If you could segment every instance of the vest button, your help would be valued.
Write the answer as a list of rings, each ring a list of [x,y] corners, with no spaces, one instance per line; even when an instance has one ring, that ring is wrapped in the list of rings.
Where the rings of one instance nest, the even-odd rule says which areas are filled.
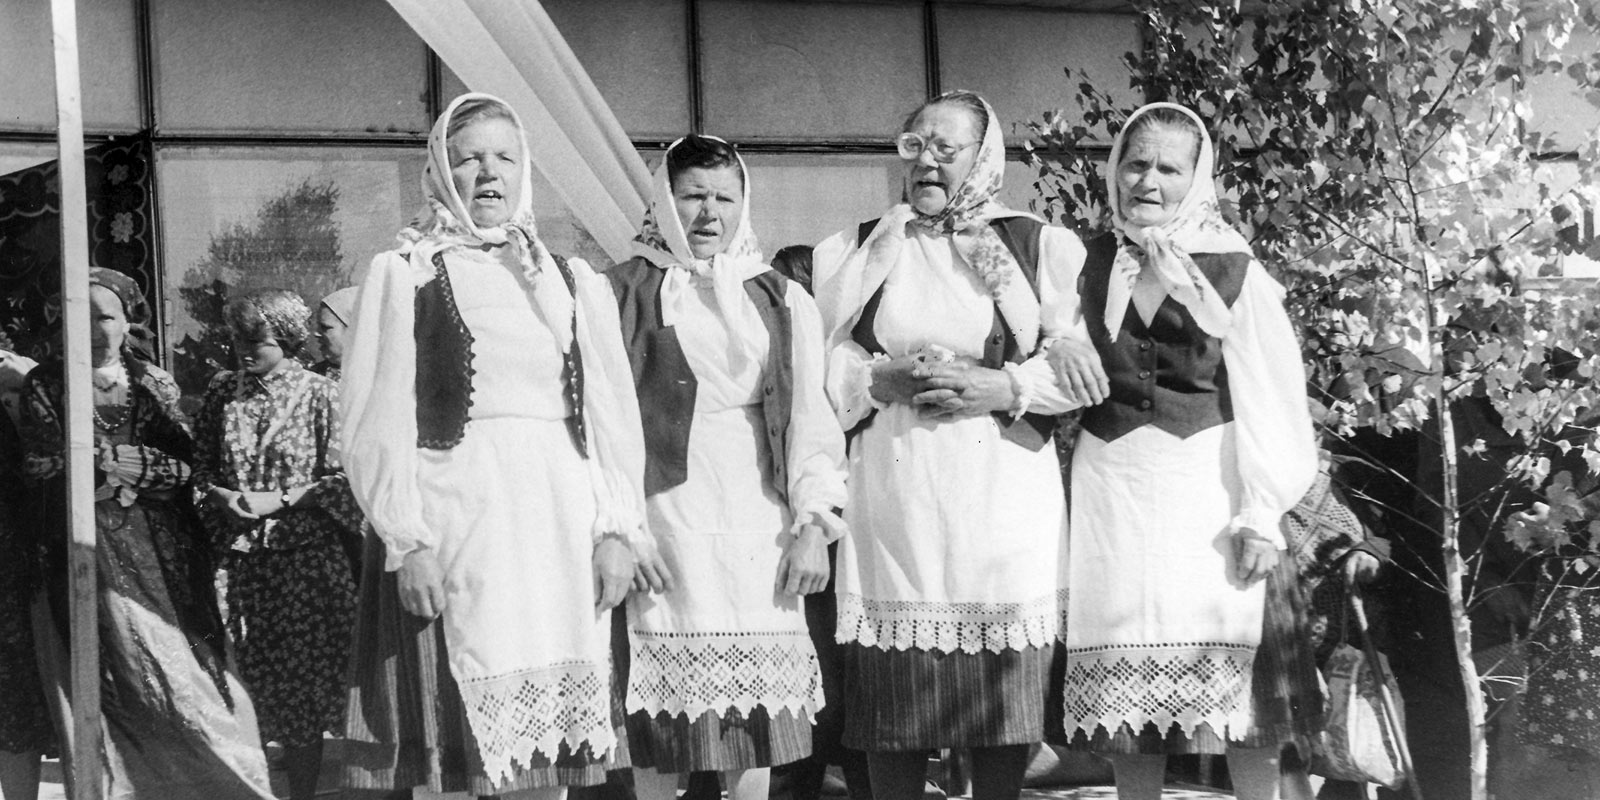
[[[1002,334],[996,334],[991,338],[991,342],[996,345],[1003,344],[1004,339]]]
[[[1141,410],[1149,410],[1152,405],[1152,401],[1148,399],[1140,400],[1138,407]]]
[[[1150,342],[1146,341],[1141,341],[1138,348],[1142,351],[1148,351],[1151,346]]]
[[[764,388],[764,393],[769,396],[774,394],[775,388],[769,385]]]
[[[1139,379],[1146,380],[1150,378],[1151,374],[1150,370],[1141,370],[1138,374]]]

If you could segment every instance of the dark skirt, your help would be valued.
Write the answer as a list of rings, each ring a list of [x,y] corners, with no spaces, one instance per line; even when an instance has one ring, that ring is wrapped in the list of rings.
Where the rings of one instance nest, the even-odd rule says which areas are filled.
[[[902,752],[948,748],[986,747],[1036,743],[1044,739],[1052,669],[1058,647],[973,653],[947,653],[917,649],[889,650],[852,644],[846,654],[844,745],[869,752]]]
[[[237,646],[241,673],[257,704],[263,741],[275,741],[289,748],[320,743],[324,731],[341,731],[345,704],[344,677],[349,651],[356,590],[350,574],[349,560],[332,524],[325,541],[294,549],[258,549],[248,553],[233,552],[230,561],[228,598],[230,625]]]
[[[16,753],[41,752],[54,755],[56,744],[36,655],[31,606],[38,587],[38,554],[32,549],[32,536],[23,536],[22,521],[14,518],[4,499],[0,497],[0,751]],[[9,474],[0,478],[13,479]]]
[[[442,623],[410,615],[400,605],[396,574],[384,570],[385,554],[382,542],[369,533],[362,559],[363,571],[348,678],[343,786],[351,790],[389,790],[423,786],[435,793],[465,791],[474,796],[557,786],[587,786],[605,783],[607,770],[629,766],[618,681],[612,680],[612,714],[618,737],[618,747],[601,759],[586,744],[574,753],[564,744],[553,761],[537,753],[531,765],[513,764],[511,779],[499,784],[487,778],[457,687],[450,671]]]
[[[674,716],[662,711],[652,718],[643,711],[630,714],[627,721],[630,753],[634,765],[672,773],[706,770],[721,771],[772,767],[806,758],[812,751],[812,722],[806,713],[797,715],[785,709],[773,716],[763,707],[757,707],[748,716],[731,707],[721,715],[708,711],[692,722],[685,713]]]

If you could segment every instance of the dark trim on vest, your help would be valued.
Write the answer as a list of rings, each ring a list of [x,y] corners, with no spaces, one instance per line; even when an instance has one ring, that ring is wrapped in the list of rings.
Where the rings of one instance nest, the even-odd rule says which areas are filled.
[[[476,340],[460,315],[442,251],[433,256],[436,277],[416,289],[414,333],[416,345],[416,414],[419,449],[450,450],[462,441],[473,403],[473,345]],[[552,258],[575,303],[571,324],[572,346],[563,358],[562,390],[567,409],[566,425],[575,447],[584,458],[588,457],[586,428],[583,413],[584,390],[581,348],[577,339],[576,281],[566,260],[558,255]]]
[[[472,405],[473,347],[474,339],[460,315],[442,252],[436,252],[432,258],[436,276],[416,290],[414,332],[416,344],[416,417],[419,449],[450,450],[462,441]]]
[[[1036,299],[1039,295],[1038,266],[1044,224],[1030,217],[1009,217],[990,221],[991,226],[1016,259]],[[1000,428],[1002,437],[1031,450],[1041,450],[1050,440],[1059,421],[1055,415],[1027,413],[1016,419],[1009,412],[997,411],[992,414]],[[1007,363],[1023,363],[1031,354],[1022,353],[997,304],[990,331],[985,340],[981,367],[1000,369]],[[868,300],[852,330],[852,339],[867,352],[873,355],[886,352],[874,331],[876,315],[885,289],[880,285]],[[847,444],[867,428],[877,414],[875,408],[846,433]],[[861,245],[880,222],[880,218],[861,223],[857,229],[857,248]]]

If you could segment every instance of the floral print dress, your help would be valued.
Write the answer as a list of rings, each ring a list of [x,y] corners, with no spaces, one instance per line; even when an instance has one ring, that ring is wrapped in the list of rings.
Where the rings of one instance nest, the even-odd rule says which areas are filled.
[[[229,623],[238,645],[241,672],[260,710],[262,738],[291,748],[319,742],[323,732],[342,729],[343,673],[350,643],[356,589],[343,540],[360,527],[361,517],[342,471],[337,451],[339,432],[337,384],[294,363],[264,376],[228,371],[213,378],[197,417],[195,491],[202,502],[215,545],[227,551]],[[212,487],[277,493],[304,486],[311,487],[295,506],[259,520],[241,520],[204,501]]]

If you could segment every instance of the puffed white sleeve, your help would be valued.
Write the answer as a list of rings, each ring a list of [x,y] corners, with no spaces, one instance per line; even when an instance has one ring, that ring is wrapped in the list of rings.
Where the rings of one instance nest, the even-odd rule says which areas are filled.
[[[1047,357],[1048,345],[1057,340],[1070,337],[1089,345],[1088,328],[1083,316],[1077,283],[1086,259],[1086,250],[1077,236],[1064,228],[1051,225],[1041,229],[1038,274],[1041,330],[1040,345],[1036,353],[1022,363],[1005,367],[1019,388],[1020,407],[1031,413],[1061,414],[1079,407],[1082,403],[1070,397],[1059,384]]]
[[[847,230],[831,237],[816,246],[813,252],[814,280],[825,339],[825,389],[840,428],[848,432],[874,411],[886,407],[871,396],[872,364],[885,358],[871,354],[848,337],[849,317],[860,311],[844,301],[850,294],[830,291],[844,277],[841,273],[858,249],[856,230]]]
[[[1237,469],[1242,485],[1241,507],[1231,526],[1233,530],[1248,528],[1282,548],[1286,546],[1279,525],[1280,517],[1297,503],[1311,487],[1319,465],[1307,400],[1305,375],[1299,344],[1283,304],[1284,289],[1258,262],[1251,261],[1233,310],[1232,324],[1222,343],[1222,355],[1227,371],[1235,424]]]
[[[821,316],[814,301],[797,283],[789,282],[786,300],[792,323],[793,394],[787,444],[788,501],[795,518],[791,533],[798,534],[804,524],[819,524],[830,542],[844,536],[848,529],[836,510],[842,508],[847,498],[845,483],[847,472],[844,437],[825,390],[825,346]]]
[[[645,557],[655,552],[655,544],[644,524],[644,499],[643,480],[645,453],[641,420],[628,356],[623,343],[618,308],[611,282],[581,259],[573,258],[568,261],[574,277],[577,342],[581,349],[584,379],[584,417],[589,443],[589,465],[597,512],[591,534],[596,541],[607,534],[622,535],[638,557]]]
[[[360,290],[343,360],[340,395],[342,418],[341,453],[352,492],[386,548],[385,570],[398,570],[406,554],[418,549],[438,546],[436,535],[426,527],[418,482],[418,467],[416,407],[415,282],[409,261],[396,251],[377,255]]]

